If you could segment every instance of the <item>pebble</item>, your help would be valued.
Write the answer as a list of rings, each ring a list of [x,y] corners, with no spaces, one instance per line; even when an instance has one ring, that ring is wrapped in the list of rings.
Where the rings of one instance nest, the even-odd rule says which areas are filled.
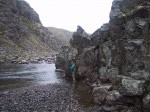
[[[91,110],[89,111],[85,108],[80,105],[75,97],[73,93],[72,86],[71,86],[68,84],[63,84],[65,85],[59,84],[51,84],[47,85],[43,85],[30,87],[21,88],[8,91],[5,91],[1,93],[0,94],[4,94],[1,96],[0,97],[0,112],[4,111],[5,112],[68,112],[92,112]]]

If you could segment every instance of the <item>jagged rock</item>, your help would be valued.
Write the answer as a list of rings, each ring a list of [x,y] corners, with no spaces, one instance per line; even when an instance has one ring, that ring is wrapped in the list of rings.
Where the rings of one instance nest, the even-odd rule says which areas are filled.
[[[134,39],[142,39],[143,37],[143,31],[146,25],[147,25],[145,21],[138,19],[134,19],[136,20],[132,20],[127,23],[126,28],[127,33],[129,38]]]
[[[107,68],[105,67],[103,67],[99,70],[100,78],[102,81],[103,82],[107,82],[109,80],[109,76],[107,74]]]
[[[109,40],[109,34],[110,28],[109,24],[103,24],[105,25],[101,26],[102,27],[97,30],[92,34],[91,33],[91,37],[90,35],[92,41],[92,45],[96,46],[100,46],[98,45],[103,43],[104,42],[105,42]]]
[[[121,96],[119,92],[117,91],[113,91],[109,92],[109,93],[106,98],[106,102],[105,100],[106,105],[116,105],[118,100]]]
[[[144,70],[140,71],[139,71],[132,73],[130,73],[131,77],[137,80],[148,80],[149,82],[150,78],[150,74]]]
[[[21,64],[28,64],[28,61],[26,60],[22,60],[18,63]]]
[[[84,49],[84,52],[80,55],[80,59],[78,61],[77,59],[78,73],[80,75],[86,75],[86,74],[90,69],[94,68],[95,63],[96,59],[97,58],[95,54],[96,54],[95,49],[95,47],[91,47],[87,49]]]
[[[106,96],[109,94],[108,89],[110,89],[110,85],[109,87],[107,86],[99,86],[101,87],[97,87],[93,89],[94,101],[95,103],[99,104],[103,104],[105,101]]]
[[[119,72],[117,68],[106,69],[108,68],[106,67],[102,67],[99,71],[101,81],[103,82],[107,82],[112,81],[113,77],[117,76],[118,74],[119,76]]]
[[[115,89],[119,89],[120,85],[121,87],[122,79],[131,79],[133,78],[121,75],[112,75],[114,76],[110,77],[110,80],[112,84],[115,88]]]
[[[109,24],[105,24],[101,27],[101,31],[105,32],[109,31],[110,27],[109,28]]]
[[[120,5],[120,3],[124,0],[114,0],[112,4],[112,9],[110,13],[110,19],[114,19],[120,15],[121,14]]]
[[[122,85],[119,90],[120,94],[124,95],[125,96],[138,96],[142,95],[145,91],[145,82],[143,79],[142,81],[140,80],[127,79],[123,79],[122,81]]]
[[[95,88],[94,90],[95,102],[99,104],[106,105],[106,103],[109,105],[114,105],[118,104],[122,106],[123,105],[132,105],[131,108],[127,106],[127,108],[123,111],[137,111],[141,105],[141,101],[142,95],[144,95],[146,91],[147,82],[149,81],[149,71],[150,65],[149,67],[150,43],[149,39],[150,31],[150,25],[149,21],[150,9],[150,4],[148,0],[114,0],[112,6],[110,14],[110,19],[109,23],[104,25],[93,33],[90,37],[92,42],[92,47],[86,46],[87,47],[85,50],[81,50],[80,54],[81,54],[78,58],[78,73],[83,76],[87,76],[88,81],[91,81],[90,77],[95,78],[94,87]],[[108,82],[112,84],[111,91],[109,91],[101,85],[99,85],[103,87],[101,89],[96,82],[99,80],[104,83]],[[78,31],[81,35],[84,31],[80,26]],[[113,91],[115,90],[119,91],[119,93]],[[97,75],[96,78],[93,74]]]
[[[128,71],[134,72],[139,70],[143,70],[144,68],[143,53],[144,55],[143,46],[143,40],[141,39],[137,39],[139,40],[128,40],[128,42],[125,47],[126,57],[126,63],[124,67],[126,69],[126,73]]]
[[[71,46],[77,49],[78,53],[78,55],[82,53],[84,48],[91,46],[91,41],[90,37],[84,30],[81,26],[78,26],[77,31],[73,33],[73,39],[70,40],[70,42]]]
[[[119,71],[118,68],[110,68],[112,69],[108,69],[108,73],[112,76],[114,76],[119,75]]]

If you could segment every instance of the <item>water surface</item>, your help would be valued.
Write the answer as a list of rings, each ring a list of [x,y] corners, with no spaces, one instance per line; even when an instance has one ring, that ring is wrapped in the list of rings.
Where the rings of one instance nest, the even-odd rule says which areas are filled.
[[[55,64],[51,64],[41,63],[43,64],[38,64],[22,65],[0,65],[0,90],[9,89],[19,87],[34,85],[39,84],[46,84],[55,83],[59,83],[60,80],[57,77],[55,70]]]
[[[68,80],[63,77],[65,75],[59,72],[55,72],[55,64],[51,64],[43,63],[41,64],[34,64],[16,65],[0,65],[0,91],[5,91],[11,89],[23,87],[31,86],[35,85],[59,83],[63,84],[68,83],[72,86],[73,92],[79,97],[78,100],[81,105],[85,107],[89,107],[93,106],[93,97],[91,93],[91,89],[85,84],[81,82],[79,82],[73,83],[72,80]]]

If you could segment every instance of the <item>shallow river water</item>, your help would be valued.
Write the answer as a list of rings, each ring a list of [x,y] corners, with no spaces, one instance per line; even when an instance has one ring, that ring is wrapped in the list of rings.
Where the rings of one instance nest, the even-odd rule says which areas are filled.
[[[18,65],[0,65],[0,91],[5,91],[11,89],[19,88],[21,87],[25,87],[42,84],[46,84],[61,83],[61,84],[68,83],[71,85],[72,85],[72,81],[68,80],[67,80],[64,78],[60,77],[60,73],[56,72],[55,71],[55,64],[49,64],[43,63],[41,64],[36,64]],[[75,83],[75,86],[73,86],[74,93],[78,96],[79,96],[79,102],[82,106],[87,107],[92,107],[93,105],[93,99],[90,88],[86,85],[80,82]],[[63,75],[62,73],[61,75]]]

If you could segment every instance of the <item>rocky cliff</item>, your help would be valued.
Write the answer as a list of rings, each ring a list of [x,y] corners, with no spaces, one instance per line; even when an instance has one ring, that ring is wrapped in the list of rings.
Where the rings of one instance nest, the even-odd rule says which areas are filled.
[[[75,35],[76,40],[74,39],[72,43],[75,43],[74,48],[76,48],[76,44],[82,51],[76,60],[78,68],[78,77],[84,77],[87,82],[93,87],[93,94],[95,98],[95,103],[101,106],[103,111],[116,112],[149,112],[150,108],[150,32],[150,4],[149,0],[114,0],[112,4],[112,8],[110,14],[110,19],[109,23],[105,24],[97,30],[90,36],[89,40],[91,44],[86,44],[86,46],[81,46],[85,44],[82,40],[85,37],[80,35]],[[81,34],[81,32],[77,30],[78,33]]]
[[[56,53],[60,48],[61,47],[54,35],[46,28],[44,27],[43,26],[40,21],[39,16],[29,5],[28,3],[23,0],[0,0],[0,59],[4,61],[12,59],[14,57],[23,57],[36,56],[51,55]]]

